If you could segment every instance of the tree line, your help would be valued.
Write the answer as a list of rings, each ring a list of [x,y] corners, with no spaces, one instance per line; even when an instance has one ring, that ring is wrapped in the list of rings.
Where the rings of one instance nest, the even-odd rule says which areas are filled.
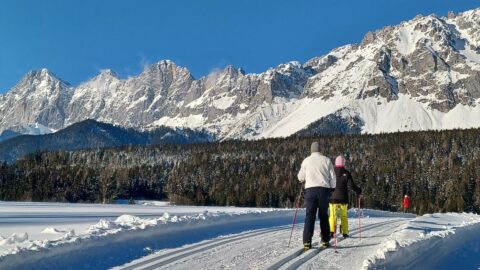
[[[232,141],[190,145],[173,145],[133,146],[74,151],[36,153],[27,156],[10,165],[4,164],[0,166],[0,200],[80,202],[110,202],[115,199],[146,199],[167,200],[179,204],[272,207],[293,207],[300,187],[296,177],[302,161],[309,154],[311,142],[318,141],[323,154],[333,159],[339,154],[346,155],[347,165],[357,184],[362,187],[365,207],[394,211],[399,210],[403,195],[408,194],[412,199],[412,211],[421,214],[431,212],[480,212],[480,129],[410,132],[372,135],[344,135],[313,137],[294,136],[287,138],[252,141]],[[355,198],[351,197],[349,204],[353,206]]]

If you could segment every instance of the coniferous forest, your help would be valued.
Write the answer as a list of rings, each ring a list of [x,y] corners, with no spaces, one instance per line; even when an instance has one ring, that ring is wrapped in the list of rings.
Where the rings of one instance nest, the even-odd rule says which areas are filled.
[[[0,200],[79,202],[99,202],[108,203],[115,199],[145,199],[168,200],[180,204],[274,207],[294,207],[294,201],[301,187],[296,178],[302,160],[310,154],[310,144],[315,140],[320,142],[322,154],[332,158],[341,154],[347,157],[347,168],[351,171],[355,181],[363,190],[363,206],[371,208],[394,211],[400,210],[401,201],[404,194],[410,195],[412,200],[412,211],[418,214],[433,212],[480,212],[480,129],[464,130],[412,132],[372,135],[343,135],[320,137],[294,137],[253,141],[233,141],[191,145],[131,146],[116,148],[30,154],[10,165],[4,163],[0,168]],[[351,207],[356,198],[351,196]]]

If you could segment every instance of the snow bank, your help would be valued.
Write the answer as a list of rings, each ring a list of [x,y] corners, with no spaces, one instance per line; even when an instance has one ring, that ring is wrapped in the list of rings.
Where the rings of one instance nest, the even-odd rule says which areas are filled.
[[[416,216],[415,214],[399,212],[392,212],[379,210],[367,209],[361,209],[360,213],[362,217],[362,218],[379,217],[386,218],[390,217],[401,218],[415,218]],[[357,218],[359,213],[358,208],[352,208],[348,210],[348,217],[351,218]]]
[[[476,267],[480,266],[480,237],[477,232],[480,227],[480,216],[475,214],[459,213],[449,213],[443,214],[438,213],[434,214],[429,214],[413,219],[393,232],[383,243],[376,253],[369,256],[363,263],[363,269],[458,269],[459,266],[455,260],[462,257],[460,264],[463,267],[473,262],[472,266]],[[462,251],[462,256],[452,256],[453,253],[458,252],[460,246],[463,248],[467,247],[467,250]],[[475,245],[470,249],[464,244],[472,243]],[[464,257],[469,257],[466,261]],[[472,253],[476,253],[474,257]]]
[[[171,202],[167,201],[148,200],[136,200],[135,199],[134,204],[138,205],[153,206],[169,206]],[[126,205],[130,205],[130,200],[124,199],[119,199],[114,201],[115,204]]]
[[[170,204],[170,202],[162,201],[156,201],[140,200],[142,201],[137,201],[136,203],[141,205],[145,205],[162,206],[169,206]]]
[[[10,236],[11,237],[5,238],[0,236],[0,246],[9,245],[14,245],[18,243],[22,243],[28,240],[28,234],[26,233],[15,233]]]
[[[84,262],[91,262],[96,267],[107,268],[124,263],[145,255],[152,250],[163,248],[169,248],[215,237],[226,234],[279,225],[285,225],[291,223],[292,209],[263,209],[261,210],[250,210],[235,212],[209,212],[205,210],[201,213],[186,215],[172,215],[167,212],[157,218],[142,218],[131,215],[123,215],[112,221],[103,219],[88,228],[84,234],[76,235],[73,230],[54,240],[28,240],[28,234],[15,234],[7,238],[0,238],[0,245],[10,245],[8,249],[4,249],[0,254],[0,269],[30,269],[34,266],[38,269],[65,269],[74,266],[78,269],[87,269],[93,266]],[[41,232],[59,234],[66,233],[54,228],[46,228]],[[16,245],[22,241],[23,245]]]
[[[41,233],[46,234],[58,234],[65,233],[65,231],[57,230],[59,229],[48,227],[50,228],[45,228],[45,229],[41,231]]]

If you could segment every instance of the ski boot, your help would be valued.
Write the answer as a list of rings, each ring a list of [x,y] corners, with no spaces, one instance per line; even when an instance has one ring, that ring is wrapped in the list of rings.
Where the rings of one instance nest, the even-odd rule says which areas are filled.
[[[322,241],[320,247],[322,248],[326,248],[330,247],[330,243],[328,242],[326,242]]]
[[[304,247],[303,251],[305,252],[311,249],[312,247],[311,243],[304,243]]]

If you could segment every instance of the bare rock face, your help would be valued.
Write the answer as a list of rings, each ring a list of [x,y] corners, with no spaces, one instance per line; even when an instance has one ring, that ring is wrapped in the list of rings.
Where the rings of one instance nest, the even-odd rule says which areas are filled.
[[[393,105],[404,97],[423,105],[427,111],[448,113],[458,106],[477,107],[480,99],[480,8],[458,14],[449,13],[448,17],[428,16],[418,16],[397,26],[389,26],[377,31],[367,33],[359,45],[346,45],[333,50],[325,55],[313,58],[305,63],[291,62],[271,68],[260,74],[247,74],[240,68],[229,66],[196,80],[187,69],[167,60],[161,61],[148,67],[140,75],[122,80],[111,70],[105,70],[93,78],[74,88],[45,69],[28,73],[11,91],[0,97],[0,131],[10,129],[19,131],[19,127],[34,124],[52,129],[59,129],[73,123],[88,119],[94,119],[123,126],[144,129],[161,125],[205,128],[222,138],[257,138],[268,135],[270,130],[282,128],[287,120],[294,123],[298,120],[291,115],[313,101],[319,100],[333,103],[332,112],[349,111],[348,104],[378,104],[373,106]],[[309,118],[336,119],[320,113]],[[369,120],[361,119],[356,115],[357,122],[369,127]]]
[[[22,123],[38,123],[51,128],[56,129],[63,127],[63,123],[66,116],[65,106],[72,96],[73,90],[68,83],[64,82],[59,79],[52,73],[46,69],[36,71],[32,71],[25,75],[23,79],[12,89],[0,98],[0,125],[3,131],[7,127],[14,127]]]
[[[305,96],[328,99],[341,94],[354,94],[359,99],[382,97],[390,101],[396,100],[399,93],[409,95],[416,100],[426,104],[432,109],[447,113],[458,104],[473,106],[479,97],[478,79],[480,68],[480,61],[479,54],[476,50],[480,31],[480,10],[474,10],[446,18],[440,18],[434,15],[424,17],[419,16],[412,20],[393,27],[387,27],[376,32],[369,32],[358,47],[347,47],[335,50],[320,59],[333,58],[337,61],[310,78],[303,92]]]

